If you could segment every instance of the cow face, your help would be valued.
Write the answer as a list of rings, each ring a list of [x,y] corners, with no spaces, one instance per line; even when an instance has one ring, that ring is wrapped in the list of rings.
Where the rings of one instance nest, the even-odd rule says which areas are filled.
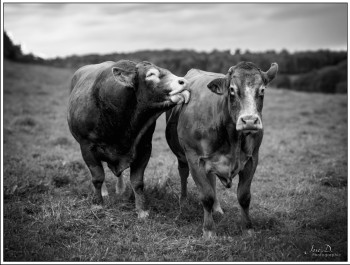
[[[254,64],[249,62],[242,62],[230,68],[225,78],[219,78],[215,79],[208,84],[208,88],[215,93],[227,97],[228,101],[228,111],[233,121],[236,125],[236,130],[246,133],[254,133],[260,131],[263,127],[261,115],[263,104],[264,94],[266,87],[276,76],[278,69],[278,65],[274,62],[266,73],[262,71]]]
[[[128,71],[115,67],[113,69],[113,74],[116,80],[120,83],[122,82],[126,86],[134,88],[138,102],[142,104],[142,103],[148,106],[169,106],[177,104],[187,103],[189,99],[190,94],[188,90],[186,90],[188,81],[181,77],[176,76],[169,71],[148,62],[141,62],[136,65],[132,71]]]

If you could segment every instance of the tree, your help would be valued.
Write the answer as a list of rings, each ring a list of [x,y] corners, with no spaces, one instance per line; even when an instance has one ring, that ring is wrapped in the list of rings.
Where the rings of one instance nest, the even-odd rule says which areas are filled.
[[[11,60],[15,60],[22,56],[22,53],[20,45],[15,45],[7,34],[5,30],[4,32],[4,45],[4,58],[7,58]]]

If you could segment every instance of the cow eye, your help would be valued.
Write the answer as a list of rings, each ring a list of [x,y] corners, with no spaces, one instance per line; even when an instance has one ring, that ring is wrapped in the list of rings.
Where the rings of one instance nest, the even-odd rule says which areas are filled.
[[[153,72],[151,72],[147,74],[147,78],[148,77],[155,75],[155,73]]]
[[[234,86],[230,86],[229,90],[231,95],[235,95],[235,90]]]

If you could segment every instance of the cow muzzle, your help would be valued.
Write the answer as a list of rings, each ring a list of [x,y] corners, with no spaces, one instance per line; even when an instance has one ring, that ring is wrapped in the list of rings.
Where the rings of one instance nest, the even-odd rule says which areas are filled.
[[[263,129],[261,118],[257,115],[243,115],[239,117],[236,125],[236,129],[237,131],[241,131],[245,133],[255,133]]]
[[[178,77],[174,75],[174,77],[170,84],[171,92],[169,93],[170,99],[173,102],[178,104],[182,104],[183,102],[188,103],[188,102],[190,98],[190,92],[187,90],[188,82],[185,78]]]

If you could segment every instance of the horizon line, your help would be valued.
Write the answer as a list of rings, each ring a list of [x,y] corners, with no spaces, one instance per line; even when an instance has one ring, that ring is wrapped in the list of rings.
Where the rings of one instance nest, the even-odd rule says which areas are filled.
[[[23,53],[23,55],[29,55],[31,54],[44,60],[65,59],[72,57],[80,57],[96,55],[99,56],[106,56],[114,54],[130,54],[142,52],[159,52],[170,51],[174,52],[189,51],[197,53],[204,53],[209,54],[215,52],[230,52],[230,55],[234,55],[237,50],[241,50],[240,54],[246,54],[247,52],[255,54],[264,53],[277,53],[275,54],[281,53],[285,51],[290,54],[293,54],[307,52],[317,52],[321,51],[340,52],[348,52],[347,48],[335,49],[337,48],[324,48],[306,49],[302,50],[300,49],[292,51],[286,48],[278,49],[254,50],[246,49],[244,50],[239,48],[233,49],[218,49],[214,48],[210,51],[198,50],[194,48],[173,49],[171,48],[165,48],[161,49],[143,49],[131,51],[119,51],[104,53],[94,52],[90,53],[78,54],[73,54],[62,56],[41,56],[40,53],[32,53],[34,52],[27,53]]]

